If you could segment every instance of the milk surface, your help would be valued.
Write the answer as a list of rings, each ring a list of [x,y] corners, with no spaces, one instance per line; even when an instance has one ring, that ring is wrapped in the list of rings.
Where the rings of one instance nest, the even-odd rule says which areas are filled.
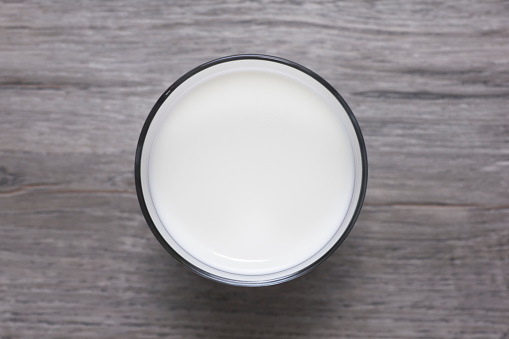
[[[246,275],[269,274],[291,268],[310,258],[329,242],[344,219],[352,198],[355,174],[352,146],[344,125],[333,106],[308,84],[281,72],[246,68],[215,75],[190,88],[179,98],[166,118],[157,127],[157,132],[149,149],[148,178],[151,198],[158,216],[170,236],[190,255],[205,264],[225,272]]]

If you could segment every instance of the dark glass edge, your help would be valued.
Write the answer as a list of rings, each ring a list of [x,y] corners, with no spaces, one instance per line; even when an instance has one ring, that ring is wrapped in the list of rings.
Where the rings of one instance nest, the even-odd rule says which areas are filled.
[[[151,110],[143,126],[137,145],[135,159],[135,183],[137,195],[141,210],[148,225],[155,237],[167,251],[179,262],[200,276],[222,283],[235,286],[248,287],[255,287],[275,285],[295,279],[309,272],[318,266],[334,253],[343,242],[349,234],[358,218],[364,201],[367,188],[368,170],[366,146],[357,120],[346,102],[338,92],[325,80],[317,74],[309,69],[292,61],[277,57],[268,55],[256,54],[239,54],[219,58],[205,63],[193,69],[182,76],[169,87],[161,96]],[[343,107],[348,115],[356,132],[361,154],[362,164],[362,176],[360,193],[354,213],[347,228],[332,248],[321,257],[301,270],[287,276],[275,279],[265,281],[249,282],[230,279],[218,276],[197,267],[178,254],[164,239],[155,225],[148,211],[142,190],[141,181],[141,161],[142,151],[146,136],[151,123],[157,112],[166,99],[178,86],[191,77],[201,71],[212,66],[226,62],[249,59],[270,61],[280,63],[292,67],[305,73],[315,79],[334,95]]]

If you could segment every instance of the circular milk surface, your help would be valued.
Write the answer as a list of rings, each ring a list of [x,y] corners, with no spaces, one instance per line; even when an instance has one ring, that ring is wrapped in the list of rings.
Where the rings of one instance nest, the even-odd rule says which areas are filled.
[[[170,236],[190,255],[205,264],[226,272],[248,275],[270,274],[293,267],[310,258],[329,242],[344,219],[352,198],[354,182],[354,161],[351,143],[339,115],[347,113],[329,103],[314,89],[303,81],[275,71],[241,69],[214,75],[193,86],[177,99],[169,114],[159,125],[150,149],[148,168],[148,177],[151,197],[158,216]]]

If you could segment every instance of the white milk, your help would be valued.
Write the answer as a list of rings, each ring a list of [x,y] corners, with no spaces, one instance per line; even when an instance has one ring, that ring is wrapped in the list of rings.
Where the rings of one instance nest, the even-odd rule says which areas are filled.
[[[350,206],[354,188],[355,170],[352,146],[340,111],[310,85],[287,74],[262,68],[240,68],[215,74],[184,90],[173,101],[171,108],[166,107],[167,114],[152,122],[153,136],[149,151],[147,174],[153,206],[161,223],[169,235],[187,254],[206,265],[227,273],[247,275],[271,274],[294,267],[318,253],[336,234]]]

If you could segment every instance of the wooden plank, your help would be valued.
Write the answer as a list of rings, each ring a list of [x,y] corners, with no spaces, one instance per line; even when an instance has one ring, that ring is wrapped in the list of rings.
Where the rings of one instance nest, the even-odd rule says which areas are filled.
[[[509,71],[509,8],[504,1],[339,2],[326,0],[309,2],[176,1],[168,4],[153,1],[135,2],[0,1],[0,338],[166,337],[363,338],[509,338]],[[167,255],[146,226],[137,203],[132,172],[137,139],[147,113],[162,92],[181,75],[196,65],[216,57],[243,52],[273,54],[296,61],[321,74],[341,92],[360,121],[368,149],[370,173],[366,204],[354,230],[339,251],[311,274],[282,285],[255,289],[223,286],[196,276]]]

